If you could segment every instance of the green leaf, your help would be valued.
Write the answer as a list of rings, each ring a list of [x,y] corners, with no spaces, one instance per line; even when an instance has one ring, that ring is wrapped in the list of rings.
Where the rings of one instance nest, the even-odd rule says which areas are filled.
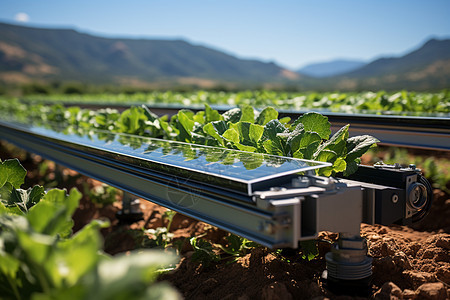
[[[4,204],[0,201],[0,215],[7,212],[8,211]]]
[[[116,127],[116,131],[121,132],[133,134],[139,133],[144,131],[144,127],[145,123],[144,123],[147,119],[144,109],[141,107],[136,107],[134,106],[129,109],[125,110],[120,116],[118,120],[115,123]]]
[[[307,240],[303,241],[300,241],[300,245],[303,259],[307,259],[309,261],[313,260],[313,259],[319,255],[319,253],[317,245],[315,240]]]
[[[249,132],[251,123],[247,122],[242,122],[240,121],[236,123],[227,123],[229,124],[229,128],[231,128],[238,132],[239,133],[240,141],[241,143],[245,143],[249,141],[250,140],[249,136]]]
[[[151,111],[145,104],[141,104],[143,105],[141,106],[144,111],[145,115],[147,116],[148,120],[153,122],[154,121],[158,120],[159,119],[158,115],[154,114],[156,113],[151,112]]]
[[[289,117],[284,117],[280,119],[279,118],[280,123],[284,124],[288,124],[291,120],[291,118]]]
[[[313,159],[313,157],[316,152],[321,140],[317,141],[315,141],[310,143],[308,146],[301,148],[299,148],[295,153],[294,151],[293,157],[298,158],[309,159]]]
[[[120,254],[111,259],[104,259],[100,261],[96,271],[93,275],[82,282],[88,290],[84,299],[181,299],[174,290],[168,288],[160,283],[156,283],[151,284],[159,274],[158,269],[163,269],[168,267],[175,262],[175,256],[164,252],[146,249],[128,254]]]
[[[342,172],[347,169],[347,164],[345,160],[341,157],[338,157],[333,164],[333,171],[337,173]]]
[[[190,239],[190,243],[194,250],[194,252],[192,256],[191,257],[192,261],[195,261],[200,262],[206,267],[208,267],[212,262],[216,262],[220,260],[220,256],[214,253],[213,249],[212,244],[203,239],[197,238],[198,237],[194,237]]]
[[[206,123],[223,120],[223,118],[219,113],[217,110],[212,109],[209,105],[205,103],[205,109]]]
[[[338,156],[337,155],[335,151],[324,149],[326,150],[323,150],[316,155],[315,155],[314,159],[319,161],[326,162],[334,162]]]
[[[171,139],[176,139],[179,133],[179,130],[177,129],[169,123],[165,121],[161,121],[160,119],[160,123],[161,127],[163,130],[166,138]]]
[[[78,206],[79,202],[82,196],[80,192],[75,188],[73,188],[69,191],[69,195],[66,190],[57,189],[53,189],[46,193],[43,198],[42,201],[48,201],[50,202],[62,204],[67,207],[67,212],[68,216],[70,216],[74,213]]]
[[[268,154],[283,156],[284,154],[284,150],[280,142],[272,140],[266,140],[263,142],[263,146],[265,150]]]
[[[346,145],[347,145],[346,141],[348,138],[348,133],[349,125],[345,125],[328,140],[321,145],[318,150],[319,152],[325,149],[331,150],[335,152],[340,156],[345,156],[347,152]]]
[[[368,149],[374,146],[376,146],[376,143],[380,141],[379,140],[369,135],[361,135],[363,136],[359,136],[348,138],[347,141],[347,154],[346,161],[348,162],[358,158],[364,154]]]
[[[205,111],[199,111],[194,115],[193,119],[195,123],[196,122],[200,124],[204,124],[205,122]]]
[[[4,253],[0,253],[0,268],[1,274],[3,274],[7,277],[11,278],[15,280],[17,272],[18,272],[20,264],[20,262],[17,258],[10,254],[6,252],[2,252]]]
[[[27,258],[39,265],[48,263],[47,258],[48,260],[49,253],[52,249],[52,246],[56,239],[52,236],[42,234],[32,233],[21,231],[16,232],[20,245],[27,254]]]
[[[247,146],[257,147],[258,142],[263,134],[264,128],[263,126],[246,122],[238,122],[236,123],[229,123],[231,128],[235,130],[239,133],[240,143]]]
[[[325,149],[318,153],[317,152],[315,153],[313,158],[318,161],[334,163],[337,159],[338,157],[335,151]],[[321,168],[317,170],[318,175],[327,176],[331,176],[333,171],[333,166],[329,166],[327,167]]]
[[[306,132],[302,130],[300,131],[294,130],[290,135],[288,139],[287,140],[288,145],[291,147],[291,152],[294,153],[298,151],[299,149],[310,148],[309,150],[317,149],[317,148],[321,141],[322,140],[320,136],[315,132]],[[310,145],[314,145],[313,147]]]
[[[303,115],[294,122],[292,126],[296,126],[300,123],[302,123],[305,131],[309,131],[318,133],[321,138],[327,140],[331,134],[331,128],[330,130],[331,125],[328,121],[327,117],[315,112],[311,112]]]
[[[334,176],[336,173],[344,171],[346,169],[347,165],[345,161],[342,157],[337,157],[339,158],[336,158],[332,166],[321,168],[317,170],[317,174],[323,176]],[[323,150],[326,151],[328,150]]]
[[[232,142],[236,144],[240,142],[239,134],[235,129],[231,128],[225,131],[222,136],[227,140]]]
[[[20,188],[24,181],[26,175],[26,171],[17,159],[10,159],[0,163],[0,188],[4,186],[8,181],[15,188]]]
[[[223,121],[215,121],[215,122],[208,123],[211,124],[216,132],[220,135],[224,134],[224,133],[228,128],[227,123],[226,123]]]
[[[203,128],[203,131],[207,134],[216,139],[219,144],[223,146],[225,146],[225,142],[222,136],[227,129],[228,129],[227,124],[223,121],[217,121],[206,124]]]
[[[241,107],[241,116],[240,121],[243,122],[247,122],[254,123],[255,121],[254,108],[248,105],[245,105]]]
[[[267,124],[270,121],[276,119],[278,119],[278,111],[277,111],[272,107],[265,107],[267,108],[263,109],[259,115],[256,120],[256,124],[263,125]]]
[[[278,155],[282,156],[287,155],[287,150],[286,144],[282,138],[277,135],[283,133],[286,129],[277,119],[269,121],[264,127],[264,131],[260,140],[264,148],[269,154]]]
[[[230,255],[238,257],[238,256],[242,256],[246,255],[249,249],[253,248],[258,246],[258,244],[254,242],[248,240],[242,237],[233,234],[229,234],[226,238],[228,242],[226,247],[225,247],[221,245],[219,247],[226,253]]]
[[[359,160],[357,161],[354,160],[350,161],[346,160],[346,164],[347,164],[346,168],[344,172],[344,176],[348,176],[352,174],[357,171],[358,167]]]
[[[282,133],[285,131],[285,127],[278,121],[280,120],[270,120],[264,127],[263,133],[262,135],[262,139],[265,140],[269,139],[270,140],[274,140],[277,138],[277,134]]]
[[[303,149],[299,149],[299,150],[293,153],[292,157],[300,159],[309,159],[307,156],[306,158],[302,150],[305,150]]]
[[[44,188],[41,186],[36,186],[27,190],[17,189],[12,188],[11,192],[8,197],[7,202],[8,207],[10,207],[10,212],[14,214],[13,207],[16,207],[20,209],[20,211],[15,211],[18,213],[23,213],[27,212],[30,208],[40,201],[44,194]]]
[[[242,113],[241,109],[239,108],[235,108],[231,109],[222,114],[223,120],[226,122],[237,123],[241,119]]]
[[[29,194],[28,199],[27,207],[28,209],[30,208],[39,202],[43,197],[45,193],[45,190],[43,186],[40,186],[36,185],[30,190],[29,188],[28,196]]]
[[[263,134],[264,130],[264,127],[256,124],[251,124],[250,126],[249,135],[249,139],[252,143],[257,144],[261,138]]]
[[[60,205],[56,205],[52,203],[42,201],[31,209],[27,215],[27,219],[28,219],[32,228],[37,232],[44,234],[51,235],[55,235],[59,233],[63,233],[66,234],[71,228],[73,224],[71,220],[66,217],[66,209]]]
[[[58,234],[64,237],[69,235],[73,226],[72,215],[78,206],[79,200],[81,199],[81,195],[75,188],[70,191],[69,195],[67,195],[65,190],[54,189],[49,191],[42,200],[30,209],[27,215],[27,218],[35,231],[43,234],[54,235]]]
[[[343,140],[347,140],[349,135],[348,131],[350,125],[348,124],[339,129],[326,143],[333,144],[337,143]]]
[[[85,226],[70,239],[64,240],[59,243],[59,248],[55,259],[60,262],[59,268],[64,268],[64,272],[52,272],[55,281],[59,279],[61,285],[64,281],[65,284],[74,285],[85,275],[96,266],[99,261],[100,257],[96,252],[102,247],[101,236],[99,230],[102,227],[106,227],[100,221],[93,221]]]
[[[195,123],[192,119],[190,119],[188,115],[184,112],[183,111],[179,111],[177,115],[179,124],[181,124],[181,127],[179,127],[180,131],[181,140],[183,141],[187,141],[187,142],[191,140],[191,134],[193,130]]]

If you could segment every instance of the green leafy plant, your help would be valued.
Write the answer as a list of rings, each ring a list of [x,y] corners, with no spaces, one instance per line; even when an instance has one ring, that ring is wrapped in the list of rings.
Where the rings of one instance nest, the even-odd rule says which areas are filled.
[[[220,245],[220,249],[221,249],[228,255],[229,255],[235,259],[247,255],[251,250],[252,249],[256,247],[260,247],[260,245],[259,244],[234,234],[230,234],[226,237],[228,244],[225,246]]]
[[[278,109],[297,110],[324,110],[351,113],[357,112],[382,113],[388,111],[398,114],[411,113],[450,113],[450,90],[445,90],[433,93],[421,93],[409,91],[388,92],[384,91],[372,92],[347,93],[325,92],[321,93],[315,92],[295,92],[260,90],[247,90],[237,92],[191,91],[193,92],[156,91],[148,93],[120,94],[110,94],[104,93],[100,94],[68,95],[27,95],[24,99],[29,102],[58,103],[62,101],[66,103],[115,103],[140,103],[150,105],[164,105],[202,106],[205,102],[210,104],[235,106],[252,105],[260,109],[268,106],[272,106]]]
[[[144,230],[144,233],[151,236],[151,238],[149,238],[145,241],[144,246],[144,247],[153,248],[158,248],[165,249],[172,245],[174,234],[169,232],[167,228],[165,227],[159,227],[155,229],[150,229]]]
[[[175,139],[186,142],[230,148],[250,152],[266,153],[276,155],[330,162],[332,166],[318,170],[320,175],[330,176],[340,172],[348,175],[356,171],[360,156],[370,148],[376,145],[377,139],[368,135],[359,136],[350,138],[348,133],[349,125],[343,127],[331,137],[331,125],[326,117],[318,113],[313,112],[304,114],[291,124],[283,123],[277,119],[279,113],[270,106],[259,112],[255,111],[252,107],[246,106],[228,111],[221,115],[206,105],[205,115],[210,114],[210,118],[198,118],[199,113],[195,114],[191,112],[181,111],[168,123],[163,126],[166,137],[171,137],[171,133],[176,132]],[[207,124],[206,119],[214,120]]]
[[[205,103],[205,110],[196,112],[184,109],[180,111],[169,120],[166,116],[159,118],[144,105],[140,107],[132,107],[120,114],[112,111],[110,121],[104,110],[97,112],[76,108],[69,108],[63,112],[61,105],[47,106],[40,107],[41,116],[36,116],[38,122],[51,120],[59,122],[58,127],[65,124],[67,132],[80,132],[85,127],[84,134],[88,134],[90,129],[105,129],[106,125],[109,131],[175,140],[183,142],[227,148],[256,153],[266,153],[275,155],[330,162],[332,166],[318,170],[318,175],[332,176],[340,172],[348,175],[356,171],[360,156],[370,148],[376,145],[377,139],[368,135],[349,137],[348,130],[350,125],[344,126],[331,137],[331,125],[326,117],[316,112],[306,113],[292,122],[287,119],[278,119],[278,112],[272,107],[266,107],[260,111],[256,110],[251,105],[244,104],[237,108],[231,109],[222,114]],[[133,136],[124,135],[119,138],[121,143],[137,147],[142,145],[133,140]],[[30,115],[35,115],[35,110],[27,110],[21,107],[15,113],[20,120],[29,111]],[[41,126],[50,126],[46,122]],[[107,139],[107,134],[103,133]]]
[[[90,201],[101,206],[110,205],[117,201],[117,197],[121,194],[121,191],[111,186],[104,184],[96,185],[91,188],[86,184],[83,185],[84,194],[88,197]]]
[[[212,263],[216,263],[225,260],[232,262],[236,261],[240,257],[247,255],[250,251],[256,247],[261,247],[259,244],[231,233],[226,236],[227,241],[225,245],[219,244],[213,244],[202,238],[203,235],[190,238],[189,241],[194,251],[192,257],[192,261],[200,263],[205,267],[209,267]]]
[[[170,231],[173,220],[173,219],[177,213],[175,213],[177,212],[169,209],[166,209],[162,216],[163,219],[168,220],[168,223],[166,227],[168,232],[169,231]]]
[[[169,296],[178,299],[178,294],[164,283],[153,283],[159,270],[174,262],[174,257],[160,252],[144,252],[110,258],[100,250],[101,244],[100,228],[107,225],[103,222],[93,221],[75,234],[71,233],[73,222],[71,217],[78,205],[81,195],[75,188],[68,193],[64,190],[53,189],[45,193],[40,187],[29,190],[20,190],[24,177],[24,169],[17,160],[8,160],[0,163],[0,186],[2,190],[0,205],[0,293],[3,299],[126,299],[140,297],[162,298]]]
[[[212,244],[204,239],[200,237],[192,237],[189,241],[194,251],[194,252],[191,258],[193,262],[200,262],[205,268],[210,267],[211,263],[220,261],[221,258],[220,255],[215,252]]]

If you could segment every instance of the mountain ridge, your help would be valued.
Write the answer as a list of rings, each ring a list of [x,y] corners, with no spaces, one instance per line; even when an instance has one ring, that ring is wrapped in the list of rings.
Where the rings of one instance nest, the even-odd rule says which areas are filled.
[[[295,71],[298,73],[318,78],[329,77],[347,73],[363,66],[368,63],[360,60],[340,59],[336,59],[328,61],[313,63],[309,64]]]
[[[248,88],[256,87],[281,88],[286,87],[305,90],[397,90],[401,89],[432,90],[450,88],[450,39],[431,39],[413,51],[398,57],[386,57],[377,59],[351,71],[332,76],[318,78],[294,72],[271,62],[263,62],[256,59],[242,59],[217,49],[202,45],[195,45],[183,39],[114,38],[98,36],[68,28],[63,29],[27,27],[4,23],[0,23],[0,85],[17,85],[35,82],[52,82],[77,81],[96,85],[101,84],[156,88],[187,85],[197,86],[203,88],[214,88],[223,84],[233,87]]]
[[[416,49],[402,56],[396,57],[382,57],[371,62],[356,70],[333,77],[337,85],[347,85],[348,88],[371,89],[381,86],[385,89],[416,89],[420,90],[443,89],[450,87],[450,39],[439,39],[433,38],[424,43]]]
[[[375,76],[382,75],[387,73],[408,71],[408,69],[420,69],[440,59],[446,60],[450,59],[450,39],[440,39],[432,38],[424,43],[418,48],[400,57],[382,57],[371,62],[359,69],[345,74],[347,76]]]
[[[263,81],[279,81],[288,80],[289,75],[297,79],[301,75],[293,75],[287,70],[273,63],[269,63],[248,59],[240,59],[220,51],[202,46],[194,45],[184,40],[108,38],[82,33],[72,29],[44,29],[0,23],[0,72],[23,72],[25,76],[32,77],[39,69],[45,78],[58,77],[69,80],[79,80],[86,79],[100,82],[117,81],[121,79],[132,78],[145,81],[163,80],[169,78],[189,78],[194,77],[215,80],[256,82]]]

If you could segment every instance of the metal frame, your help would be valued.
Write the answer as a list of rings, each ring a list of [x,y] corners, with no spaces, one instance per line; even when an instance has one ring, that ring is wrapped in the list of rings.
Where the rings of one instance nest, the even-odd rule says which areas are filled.
[[[306,193],[287,194],[282,188],[266,187],[267,191],[246,195],[188,180],[175,181],[170,176],[148,169],[140,167],[138,163],[133,165],[110,157],[98,149],[94,149],[84,146],[80,150],[69,146],[68,142],[30,132],[23,127],[0,121],[0,137],[30,151],[96,179],[160,205],[205,222],[272,248],[281,247],[297,247],[299,240],[315,238],[320,230],[346,231],[359,232],[361,217],[348,208],[349,206],[358,210],[362,207],[362,193],[359,187],[346,189],[342,184],[340,189],[335,188],[333,183],[313,187]]]
[[[271,181],[255,190],[244,193],[221,186],[213,186],[208,182],[190,178],[173,176],[173,169],[153,169],[144,158],[140,158],[136,149],[136,156],[128,147],[126,153],[119,153],[120,147],[114,149],[114,154],[95,144],[80,143],[79,137],[74,136],[62,139],[59,133],[52,134],[49,130],[34,130],[22,124],[0,121],[0,137],[30,151],[96,179],[142,198],[249,239],[271,248],[284,247],[296,248],[299,241],[316,238],[319,231],[326,230],[345,233],[354,236],[359,235],[361,222],[387,224],[413,219],[415,213],[420,212],[421,208],[406,207],[409,190],[404,180],[405,176],[410,176],[416,182],[419,177],[415,169],[400,170],[368,168],[351,180],[344,180],[313,176],[309,174],[283,177],[278,181]],[[372,182],[372,178],[382,179]],[[99,141],[104,145],[106,141]]]

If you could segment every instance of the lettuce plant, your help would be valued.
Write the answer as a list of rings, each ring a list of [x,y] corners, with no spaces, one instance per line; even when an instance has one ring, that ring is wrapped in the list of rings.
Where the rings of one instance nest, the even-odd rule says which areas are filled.
[[[356,171],[360,156],[377,143],[377,139],[369,135],[350,137],[348,131],[350,125],[346,125],[337,132],[331,136],[331,126],[327,117],[315,112],[306,113],[290,124],[288,119],[278,119],[278,113],[273,107],[268,107],[259,112],[249,105],[227,111],[221,115],[206,104],[206,110],[195,113],[185,110],[180,111],[169,122],[161,121],[164,138],[185,142],[222,147],[245,151],[329,162],[334,164],[330,167],[318,169],[320,175],[330,176],[340,172],[348,175]]]
[[[0,290],[1,299],[136,299],[142,298],[161,299],[178,299],[178,294],[174,289],[163,283],[153,283],[160,268],[174,262],[174,257],[165,253],[147,250],[127,255],[120,255],[113,258],[108,256],[100,250],[102,245],[99,229],[105,225],[101,222],[93,221],[75,234],[71,232],[73,222],[71,217],[78,205],[81,195],[75,188],[68,193],[64,190],[53,189],[45,193],[42,187],[36,186],[28,190],[21,190],[26,172],[17,160],[7,160],[0,163]]]

